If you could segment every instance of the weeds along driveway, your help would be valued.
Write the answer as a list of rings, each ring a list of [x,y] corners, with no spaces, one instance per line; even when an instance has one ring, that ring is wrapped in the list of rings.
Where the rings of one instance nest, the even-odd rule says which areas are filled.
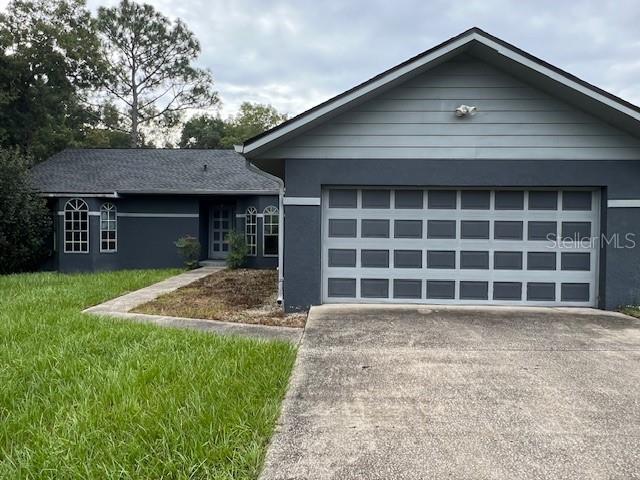
[[[583,313],[553,309],[493,309],[324,306],[312,309],[281,418],[267,457],[261,479],[412,479],[435,478],[476,479],[531,479],[538,478],[586,479],[640,479],[640,321],[630,317],[592,310]]]

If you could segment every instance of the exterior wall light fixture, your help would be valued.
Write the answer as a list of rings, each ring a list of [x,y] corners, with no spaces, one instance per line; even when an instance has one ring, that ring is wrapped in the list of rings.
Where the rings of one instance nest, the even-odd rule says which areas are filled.
[[[455,114],[457,117],[474,116],[477,111],[478,110],[476,106],[472,106],[464,105],[465,104],[461,105],[455,109]]]

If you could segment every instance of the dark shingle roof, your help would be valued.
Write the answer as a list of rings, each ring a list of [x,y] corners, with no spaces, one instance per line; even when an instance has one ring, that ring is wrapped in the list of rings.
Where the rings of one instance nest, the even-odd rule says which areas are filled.
[[[278,192],[279,186],[276,181],[262,173],[249,167],[244,157],[232,150],[160,149],[66,149],[31,169],[34,188],[44,193],[203,193],[245,192],[250,193]]]

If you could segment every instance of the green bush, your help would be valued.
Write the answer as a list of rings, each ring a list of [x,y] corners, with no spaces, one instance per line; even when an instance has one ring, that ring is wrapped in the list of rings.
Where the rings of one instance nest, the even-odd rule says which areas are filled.
[[[193,269],[197,267],[199,263],[199,259],[201,250],[201,246],[197,238],[189,235],[180,238],[174,243],[178,249],[178,250],[184,261],[185,266],[189,269]]]
[[[249,252],[249,248],[245,241],[245,237],[236,231],[232,231],[227,234],[227,241],[229,244],[229,254],[226,260],[228,268],[235,269],[245,266]]]
[[[51,217],[46,205],[46,201],[32,188],[29,176],[30,158],[22,154],[17,150],[0,149],[0,274],[12,273],[34,269],[43,261],[50,252],[47,241],[51,238]]]

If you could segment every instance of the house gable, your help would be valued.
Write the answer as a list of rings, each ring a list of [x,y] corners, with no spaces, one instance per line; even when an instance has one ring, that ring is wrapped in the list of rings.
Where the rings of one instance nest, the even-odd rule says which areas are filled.
[[[517,133],[521,124],[539,124],[556,125],[574,123],[580,125],[599,123],[605,128],[592,133],[586,128],[576,133],[577,137],[600,135],[609,130],[608,125],[616,127],[612,134],[626,138],[614,144],[619,150],[608,152],[606,146],[596,145],[592,155],[587,153],[589,143],[578,146],[584,149],[572,152],[573,145],[557,146],[553,148],[565,148],[560,158],[610,158],[637,159],[636,145],[630,138],[640,138],[640,108],[542,60],[478,28],[474,27],[322,103],[274,128],[252,138],[237,146],[235,150],[269,171],[282,173],[282,159],[289,158],[291,148],[303,149],[308,147],[289,142],[318,127],[330,124],[333,119],[346,112],[370,113],[357,108],[372,99],[378,99],[393,89],[406,85],[446,62],[457,61],[466,56],[493,68],[501,74],[521,82],[538,93],[566,103],[565,107],[572,106],[577,115],[562,122],[547,116],[541,121],[535,121],[542,113],[533,114],[524,122],[519,119],[511,122],[512,130]],[[474,152],[468,148],[484,147],[486,145],[474,143],[470,145],[459,145],[458,150],[445,152],[440,158],[483,158],[487,152],[481,149]],[[559,158],[548,154],[548,144],[516,145],[529,158]],[[464,93],[455,98],[446,98],[438,95],[435,87],[432,96],[415,98],[409,96],[403,100],[462,100],[468,95],[475,97],[474,88],[483,88],[484,84],[463,87]],[[522,95],[511,97],[471,98],[475,100],[538,100],[538,96],[529,98],[523,90]],[[518,151],[506,152],[511,145],[507,144],[501,154],[490,158],[520,158]],[[388,112],[384,122],[369,122],[374,124],[401,123],[393,118],[392,112]],[[413,107],[413,118],[430,111],[426,107]],[[503,120],[490,121],[489,111],[480,107],[484,115],[484,123],[498,123]],[[420,158],[419,146],[409,152],[409,157]],[[580,114],[587,114],[601,121],[580,120]],[[353,157],[357,150],[352,146],[348,146]],[[480,72],[472,69],[472,74],[480,78]],[[497,83],[493,88],[508,88]],[[539,135],[534,128],[531,132],[532,136]],[[316,150],[314,154],[321,154],[325,151]],[[493,118],[500,111],[494,110]],[[440,114],[446,113],[443,106]]]
[[[463,53],[338,115],[313,128],[258,155],[257,159],[278,158],[340,158],[527,159],[640,159],[640,140],[567,102],[507,73],[484,60],[467,53]],[[453,111],[462,104],[477,106],[478,110],[474,116],[457,117]]]

